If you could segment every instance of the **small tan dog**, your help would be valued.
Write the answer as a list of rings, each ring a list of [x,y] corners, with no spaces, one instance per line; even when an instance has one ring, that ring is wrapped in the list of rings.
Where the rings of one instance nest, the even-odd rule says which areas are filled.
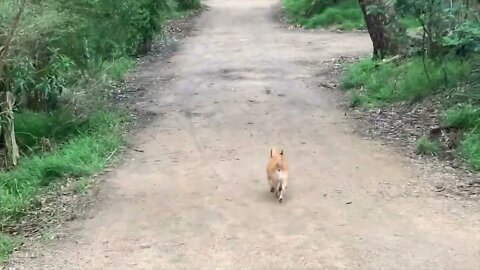
[[[282,150],[278,151],[273,147],[270,152],[270,158],[266,167],[267,175],[271,193],[275,192],[276,197],[277,197],[279,202],[282,203],[284,194],[285,194],[288,182],[288,178],[289,170],[288,163],[284,155],[284,151]]]

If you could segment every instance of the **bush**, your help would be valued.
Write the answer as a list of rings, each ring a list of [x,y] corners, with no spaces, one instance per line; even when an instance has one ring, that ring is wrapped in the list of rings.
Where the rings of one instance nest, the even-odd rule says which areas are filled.
[[[16,241],[2,234],[5,225],[12,225],[38,205],[37,197],[56,183],[67,178],[76,179],[87,177],[100,170],[109,163],[109,159],[123,143],[122,123],[129,118],[119,112],[110,110],[106,99],[113,82],[120,80],[133,66],[135,57],[145,52],[153,41],[161,32],[164,21],[199,6],[199,1],[147,0],[128,0],[122,1],[100,0],[78,0],[64,1],[47,0],[43,1],[27,1],[24,14],[21,18],[9,58],[4,61],[0,91],[13,91],[17,102],[14,113],[15,133],[22,155],[19,166],[9,171],[0,171],[0,262],[16,247]],[[0,48],[9,34],[12,21],[19,8],[19,0],[0,1]]]
[[[178,0],[178,5],[180,9],[186,10],[193,9],[197,9],[201,7],[201,4],[199,0]]]
[[[77,85],[81,78],[90,77],[94,78],[106,76],[118,79],[130,68],[132,62],[129,58],[134,57],[148,50],[152,41],[160,32],[165,19],[179,12],[199,6],[199,1],[168,1],[146,0],[111,1],[103,0],[97,1],[83,0],[61,1],[33,1],[26,8],[20,24],[18,34],[9,64],[4,70],[5,80],[0,85],[0,90],[11,89],[15,92],[23,107],[39,111],[55,109],[58,96],[70,88]],[[5,38],[20,1],[8,0],[0,3],[0,41]]]

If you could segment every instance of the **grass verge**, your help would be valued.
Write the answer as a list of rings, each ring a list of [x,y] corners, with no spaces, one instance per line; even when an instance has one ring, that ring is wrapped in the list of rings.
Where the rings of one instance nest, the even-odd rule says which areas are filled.
[[[7,235],[0,233],[0,264],[6,262],[7,259],[9,255],[15,248],[19,243],[19,241]]]
[[[433,94],[439,94],[442,98],[441,109],[445,111],[441,120],[441,126],[463,131],[455,134],[465,134],[461,137],[458,151],[470,167],[476,170],[480,170],[480,108],[477,97],[478,85],[469,90],[468,83],[473,69],[470,61],[451,58],[446,58],[441,61],[433,60],[424,61],[420,56],[396,61],[379,61],[371,59],[364,59],[348,66],[341,83],[344,88],[350,91],[350,103],[352,107],[377,107],[399,102],[415,103]],[[426,136],[417,141],[417,154],[436,155],[443,150],[439,142],[429,140]]]
[[[16,137],[22,154],[19,166],[10,171],[0,171],[0,262],[4,261],[22,239],[22,229],[15,231],[21,234],[12,238],[9,234],[18,222],[23,225],[26,219],[28,225],[37,226],[36,222],[30,223],[30,217],[39,214],[42,225],[44,216],[36,210],[43,208],[41,199],[52,195],[67,182],[75,193],[85,192],[91,176],[109,164],[111,158],[124,142],[123,133],[124,122],[130,120],[127,112],[104,108],[109,103],[103,99],[112,94],[112,88],[135,64],[135,59],[143,49],[137,48],[138,42],[150,41],[151,35],[157,36],[157,30],[165,26],[165,20],[172,20],[191,15],[201,6],[199,0],[169,0],[156,10],[153,19],[148,13],[152,7],[137,6],[141,11],[127,9],[115,10],[113,6],[99,3],[98,7],[106,9],[100,14],[122,14],[118,16],[110,16],[111,21],[105,24],[109,30],[113,29],[112,24],[131,27],[122,33],[115,32],[109,33],[106,48],[101,47],[106,38],[102,27],[97,27],[94,13],[88,8],[86,14],[75,14],[85,23],[92,28],[90,32],[85,33],[89,28],[82,25],[77,28],[68,28],[76,32],[64,34],[60,28],[57,40],[65,40],[64,35],[82,40],[85,44],[76,43],[83,52],[77,55],[68,47],[66,51],[76,64],[72,71],[66,75],[65,80],[72,83],[66,84],[61,99],[69,103],[53,107],[54,112],[30,112],[23,105],[15,114]],[[75,116],[77,110],[82,111],[92,110],[81,117]],[[98,39],[100,44],[86,42]],[[100,87],[103,91],[91,91]],[[66,39],[65,44],[74,44]],[[91,54],[86,57],[84,50]],[[56,43],[52,45],[41,44],[56,47]],[[66,12],[69,18],[72,13]],[[132,6],[138,5],[133,1]],[[73,4],[70,8],[78,7]],[[79,59],[73,57],[80,55]],[[31,48],[27,46],[25,51]]]
[[[108,163],[108,159],[123,143],[121,128],[126,116],[114,112],[98,111],[89,120],[89,128],[83,133],[62,143],[58,150],[30,156],[23,158],[19,167],[11,171],[0,172],[0,225],[10,224],[23,215],[34,202],[32,199],[51,184],[61,179],[68,177],[78,178],[91,175],[100,170]]]
[[[82,129],[68,129],[66,133],[75,135],[61,137],[68,138],[63,141],[57,141],[59,145],[55,150],[42,153],[38,152],[24,157],[18,167],[11,171],[0,172],[0,228],[14,224],[23,216],[29,213],[31,209],[38,206],[38,195],[62,179],[71,178],[79,179],[90,176],[99,171],[107,165],[111,157],[124,142],[122,135],[122,123],[129,118],[126,113],[107,111],[97,111],[82,125]],[[4,257],[11,252],[16,243],[12,238],[3,236],[0,240],[0,254]],[[43,120],[45,116],[40,117],[36,114],[27,114],[19,118],[28,121],[39,118]],[[46,132],[45,127],[39,124],[35,134],[41,134]],[[58,134],[48,129],[47,135]],[[30,129],[35,126],[31,124]]]
[[[327,1],[320,3],[315,3],[313,6],[311,0],[283,0],[283,7],[290,23],[299,24],[307,28],[314,28],[332,26],[342,30],[364,29],[365,26],[362,14],[357,1],[351,0],[346,0],[335,3]]]
[[[460,152],[470,166],[474,169],[480,171],[480,106],[476,106],[471,104],[457,104],[447,110],[443,119],[444,125],[450,127],[457,128],[466,131],[466,133],[461,143]]]
[[[441,61],[427,60],[425,62],[420,58],[411,58],[396,62],[384,62],[371,59],[365,59],[348,67],[346,72],[342,80],[342,86],[347,89],[354,89],[352,97],[352,105],[358,106],[360,105],[377,106],[399,101],[415,102],[444,88],[450,88],[455,86],[469,75],[471,68],[469,62],[454,59]]]
[[[476,132],[475,130],[467,134],[462,142],[461,149],[461,153],[466,160],[469,165],[474,169],[480,171],[480,133],[477,128]]]

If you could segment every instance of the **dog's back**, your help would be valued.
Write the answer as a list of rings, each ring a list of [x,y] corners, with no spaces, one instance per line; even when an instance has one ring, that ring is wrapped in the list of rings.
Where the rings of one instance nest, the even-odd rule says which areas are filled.
[[[283,196],[286,190],[288,179],[289,170],[288,163],[284,155],[284,150],[278,151],[273,147],[270,152],[270,158],[267,165],[267,176],[270,188],[270,192],[274,192],[278,199],[280,203],[283,201]]]

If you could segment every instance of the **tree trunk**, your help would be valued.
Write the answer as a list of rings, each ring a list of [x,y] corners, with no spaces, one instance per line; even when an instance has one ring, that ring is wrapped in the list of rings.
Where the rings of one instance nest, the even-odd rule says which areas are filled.
[[[8,34],[0,47],[0,81],[3,81],[5,85],[4,89],[0,89],[0,129],[5,148],[5,167],[10,168],[18,165],[19,151],[15,136],[14,125],[13,107],[14,105],[14,94],[10,91],[9,82],[4,77],[4,72],[7,67],[6,63],[11,53],[11,47],[14,41],[16,31],[21,17],[24,11],[27,0],[21,0],[19,10],[14,18]]]
[[[401,50],[400,40],[405,37],[405,29],[402,30],[397,20],[395,12],[392,7],[385,3],[384,0],[358,0],[373,44],[373,57],[383,59],[387,56],[399,54]]]
[[[0,117],[0,127],[2,132],[5,149],[5,167],[9,168],[17,166],[19,157],[19,150],[15,139],[14,122],[13,112],[14,98],[13,94],[9,91],[2,91],[0,94],[0,108],[1,112]]]

